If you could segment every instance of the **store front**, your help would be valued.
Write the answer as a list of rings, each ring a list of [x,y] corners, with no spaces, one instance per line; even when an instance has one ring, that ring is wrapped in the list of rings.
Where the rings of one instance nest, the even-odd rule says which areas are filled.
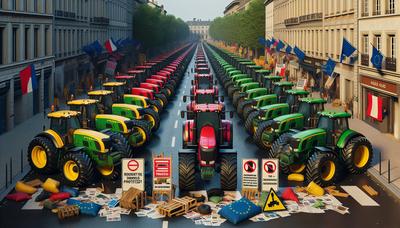
[[[398,115],[395,106],[398,105],[398,97],[399,93],[397,84],[365,76],[361,76],[360,80],[362,92],[362,119],[367,123],[380,131],[380,132],[394,134],[395,116]]]
[[[322,61],[314,58],[306,57],[303,62],[299,63],[300,67],[302,70],[302,78],[307,78],[308,83],[308,87],[312,89],[312,91],[320,91],[323,87],[323,79],[321,70],[317,71],[317,69],[320,69],[321,64],[322,66]]]

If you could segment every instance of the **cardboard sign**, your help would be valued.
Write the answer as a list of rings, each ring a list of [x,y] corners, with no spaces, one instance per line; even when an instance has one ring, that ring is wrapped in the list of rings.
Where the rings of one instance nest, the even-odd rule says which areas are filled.
[[[277,159],[263,159],[262,162],[262,191],[269,191],[271,188],[278,192],[279,182],[279,160]]]
[[[274,190],[274,189],[271,188],[268,195],[266,202],[263,209],[264,212],[268,212],[279,211],[287,210],[285,206],[280,199]]]
[[[127,191],[130,189],[129,188],[133,187],[139,190],[143,191],[145,190],[144,167],[144,158],[132,159],[127,158],[129,159],[122,159],[122,191]]]
[[[108,60],[106,64],[106,66],[104,74],[108,76],[114,76],[115,70],[117,66],[117,62],[116,61]]]
[[[299,79],[296,84],[296,89],[305,89],[307,84],[307,79]]]
[[[251,189],[257,189],[258,191],[258,159],[243,159],[242,162],[242,188]]]
[[[153,190],[172,190],[172,183],[171,179],[172,175],[172,161],[171,157],[154,157],[153,160]]]

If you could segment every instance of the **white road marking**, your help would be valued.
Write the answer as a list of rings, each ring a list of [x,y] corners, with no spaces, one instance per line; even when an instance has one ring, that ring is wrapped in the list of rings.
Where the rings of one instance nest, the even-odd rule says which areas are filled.
[[[179,105],[180,108],[182,106],[182,102],[180,102]]]
[[[182,110],[178,110],[177,112],[177,116],[179,116],[181,111]]]
[[[176,137],[174,135],[172,138],[171,147],[174,148],[175,146]]]
[[[176,120],[174,126],[175,130],[177,128],[178,124],[178,120]]]
[[[168,228],[168,221],[163,221],[162,226],[162,228]]]

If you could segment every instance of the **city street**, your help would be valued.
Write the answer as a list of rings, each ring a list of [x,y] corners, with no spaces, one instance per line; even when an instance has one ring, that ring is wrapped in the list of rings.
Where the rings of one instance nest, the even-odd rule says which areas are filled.
[[[379,196],[373,198],[381,205],[377,207],[363,207],[351,197],[345,198],[337,198],[350,210],[350,214],[342,215],[333,211],[323,214],[295,214],[286,218],[281,218],[265,223],[254,223],[248,220],[240,225],[247,227],[298,227],[300,223],[302,227],[330,227],[334,228],[343,227],[377,227],[394,228],[400,225],[400,203],[390,196],[366,175],[351,176],[338,185],[355,185],[359,187],[365,184],[370,185],[379,192]],[[63,227],[107,227],[111,225],[115,227],[161,227],[164,220],[169,222],[169,227],[195,227],[194,223],[190,220],[182,217],[167,219],[161,219],[139,218],[134,215],[122,216],[121,222],[107,223],[104,218],[82,216],[64,221],[58,220],[56,216],[47,210],[20,210],[24,203],[19,203],[3,200],[0,204],[0,227],[53,227],[57,225]],[[180,116],[180,111],[186,109],[186,105],[182,100],[182,96],[189,94],[193,74],[191,70],[194,66],[194,59],[193,59],[174,99],[169,102],[167,109],[161,114],[161,125],[159,129],[154,135],[150,143],[145,148],[135,152],[135,157],[146,159],[147,165],[151,164],[152,155],[162,152],[166,155],[171,155],[173,159],[173,183],[178,187],[178,152],[182,147],[182,136],[181,128],[183,120]],[[242,158],[264,158],[263,152],[252,141],[244,129],[244,123],[235,115],[232,120],[234,127],[234,149],[238,154],[238,165],[240,167]],[[218,176],[212,182],[206,185],[204,189],[218,187]],[[230,100],[226,96],[225,100],[226,110],[233,110]],[[282,176],[280,186],[295,186],[294,183],[287,183]],[[241,189],[241,168],[238,167],[238,189]],[[228,222],[225,222],[221,227],[237,227]],[[150,176],[146,175],[147,181],[151,184]],[[146,170],[152,170],[149,165]]]

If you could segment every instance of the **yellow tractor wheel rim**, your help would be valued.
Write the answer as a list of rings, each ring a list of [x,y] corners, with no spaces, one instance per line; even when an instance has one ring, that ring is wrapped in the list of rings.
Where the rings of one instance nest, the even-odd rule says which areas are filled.
[[[114,170],[114,166],[109,166],[111,167],[106,166],[104,167],[99,167],[98,170],[102,176],[108,176],[112,174]]]
[[[154,105],[153,104],[152,109],[158,113],[159,112],[158,108]]]
[[[360,145],[356,150],[354,154],[354,158],[353,160],[356,167],[361,168],[366,167],[364,166],[368,163],[370,155],[369,150],[369,148],[363,145]]]
[[[299,173],[303,172],[306,167],[304,164],[294,164],[296,165],[291,165],[289,168],[289,170],[293,173]]]
[[[160,102],[162,107],[164,107],[164,101],[163,103],[162,99],[158,98],[157,100]]]
[[[40,169],[45,167],[47,163],[47,156],[45,150],[42,146],[35,146],[32,150],[31,155],[31,159],[33,163],[35,166],[36,167]]]
[[[321,176],[324,181],[329,181],[334,177],[336,170],[336,166],[334,162],[332,161],[327,161],[323,163],[322,167],[322,171]]]
[[[146,114],[144,115],[144,119],[150,122],[152,129],[155,125],[155,118],[154,120],[153,116]]]
[[[145,131],[141,128],[137,127],[135,129],[142,137],[142,141],[138,142],[137,145],[139,146],[143,145],[146,141],[147,139]]]
[[[70,160],[66,162],[63,167],[64,176],[69,180],[72,181],[76,181],[78,179],[79,175],[79,168],[76,162],[71,160]]]

